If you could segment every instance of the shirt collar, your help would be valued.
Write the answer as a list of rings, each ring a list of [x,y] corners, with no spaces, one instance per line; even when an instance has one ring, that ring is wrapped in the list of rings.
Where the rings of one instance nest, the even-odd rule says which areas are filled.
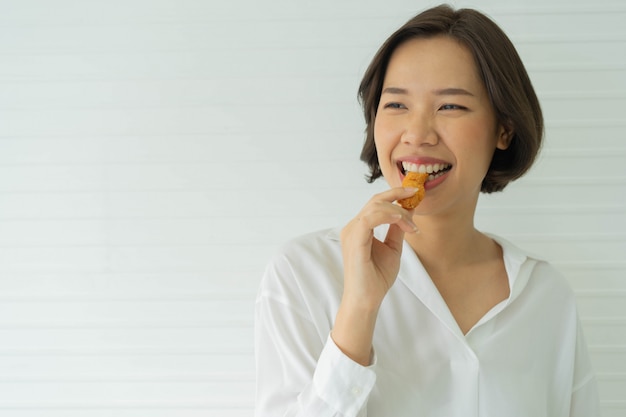
[[[509,282],[509,286],[511,293],[508,301],[510,302],[519,295],[527,283],[530,273],[522,273],[523,267],[531,269],[542,258],[522,249],[509,241],[497,235],[485,233],[502,247],[503,259]],[[417,261],[421,270],[426,273],[418,258],[405,240],[403,254],[403,265],[408,259],[410,264]],[[383,241],[388,228],[387,224],[376,228],[374,231],[375,237]],[[341,228],[333,228],[328,231],[327,236],[329,239],[339,241],[340,232]]]
[[[508,301],[509,303],[519,296],[525,287],[531,275],[535,265],[544,260],[536,255],[521,249],[507,240],[497,236],[487,235],[493,239],[502,247],[503,253],[503,257],[507,274],[509,279],[510,295]]]
[[[408,243],[405,240],[398,280],[429,308],[461,341],[465,339],[445,302],[417,256]],[[505,239],[496,235],[486,234],[502,247],[503,260],[509,284],[510,292],[509,297],[496,307],[498,311],[506,307],[522,293],[528,282],[535,266],[540,258],[527,252]],[[383,241],[389,226],[383,225],[374,230],[375,237]],[[340,228],[328,230],[327,237],[332,240],[339,240]],[[496,314],[493,310],[489,316]]]

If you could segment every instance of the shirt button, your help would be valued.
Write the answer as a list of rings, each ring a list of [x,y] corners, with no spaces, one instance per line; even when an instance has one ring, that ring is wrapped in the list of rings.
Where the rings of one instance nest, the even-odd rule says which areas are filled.
[[[361,394],[361,388],[357,387],[353,387],[351,391],[354,396],[357,396]]]

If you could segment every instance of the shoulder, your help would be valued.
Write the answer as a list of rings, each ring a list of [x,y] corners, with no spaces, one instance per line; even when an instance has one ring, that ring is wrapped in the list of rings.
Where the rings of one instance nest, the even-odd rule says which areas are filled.
[[[335,261],[337,257],[341,258],[341,248],[339,238],[339,229],[332,228],[320,230],[295,237],[278,247],[272,258],[270,259],[270,263],[287,263],[293,267],[297,268],[302,265],[308,268],[314,267],[322,267],[321,263],[327,263]]]
[[[326,296],[330,293],[340,293],[343,286],[343,266],[339,236],[339,229],[324,229],[296,237],[281,245],[275,252],[267,264],[261,283],[261,291],[268,291],[272,293],[297,294],[301,297],[320,296]]]
[[[563,274],[548,260],[532,252],[522,248],[501,237],[490,235],[502,247],[504,260],[509,274],[514,276],[520,283],[512,283],[531,287],[550,294],[553,296],[557,295],[568,298],[573,300],[574,295],[569,283]]]
[[[551,263],[545,260],[539,260],[534,268],[532,277],[535,284],[552,297],[552,302],[559,302],[559,299],[563,306],[573,307],[575,303],[575,295],[569,283],[564,275]]]

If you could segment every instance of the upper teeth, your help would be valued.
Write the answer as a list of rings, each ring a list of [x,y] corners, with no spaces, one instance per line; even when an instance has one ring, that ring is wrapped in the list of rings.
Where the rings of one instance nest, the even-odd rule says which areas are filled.
[[[423,165],[424,164],[418,164],[407,162],[402,162],[403,168],[407,171],[422,173],[429,173],[429,174],[438,172],[438,171],[446,169],[450,167],[450,164],[443,163]]]

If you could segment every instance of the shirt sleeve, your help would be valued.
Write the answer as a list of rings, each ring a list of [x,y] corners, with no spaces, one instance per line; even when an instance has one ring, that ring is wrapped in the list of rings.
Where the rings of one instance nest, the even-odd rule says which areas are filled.
[[[601,417],[599,396],[595,377],[591,374],[587,379],[573,391],[570,412],[570,417]]]
[[[596,379],[591,364],[591,360],[589,355],[580,320],[578,320],[575,360],[574,377],[574,385],[572,389],[572,395],[570,407],[570,417],[601,417],[601,410]]]
[[[367,401],[376,381],[374,366],[364,367],[348,358],[335,344],[328,332],[323,336],[303,305],[283,284],[276,284],[270,278],[269,283],[265,278],[256,301],[255,322],[256,396],[255,417],[366,417]]]
[[[371,366],[365,367],[351,360],[340,350],[329,335],[325,346],[319,359],[314,376],[314,382],[315,390],[322,399],[334,409],[339,411],[341,416],[365,416],[365,413],[359,414],[360,410],[364,409],[370,393],[375,385],[376,375],[374,370],[376,361],[374,354]]]

